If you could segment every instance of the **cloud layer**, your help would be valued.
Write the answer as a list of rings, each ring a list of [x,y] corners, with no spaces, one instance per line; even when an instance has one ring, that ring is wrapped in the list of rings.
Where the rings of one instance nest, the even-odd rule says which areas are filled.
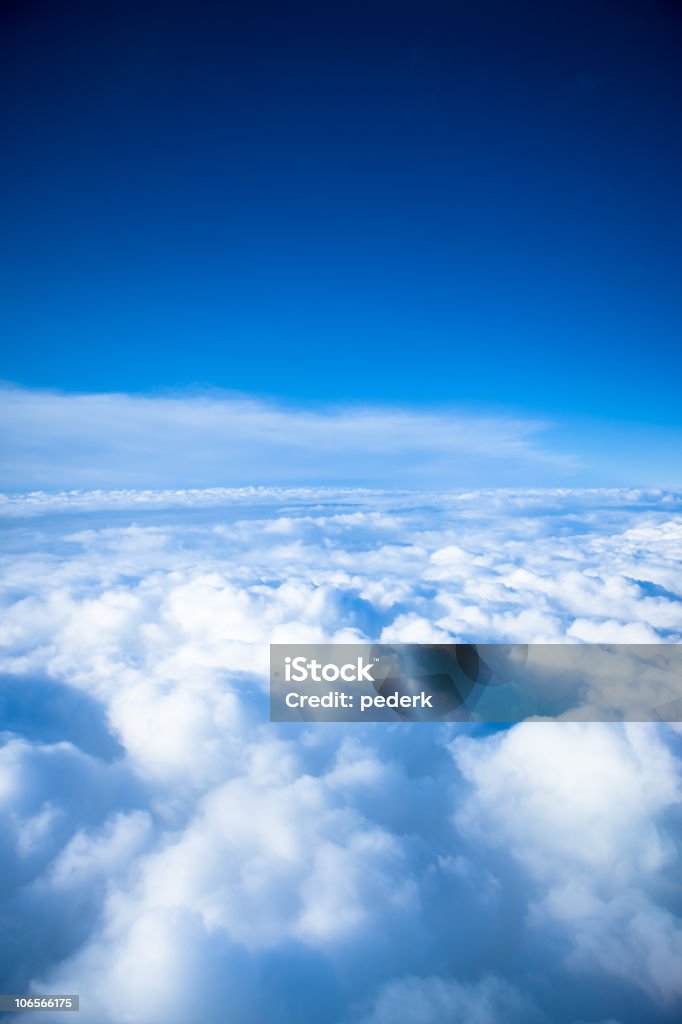
[[[662,492],[472,492],[451,496],[267,491],[29,496],[6,502],[0,671],[4,673],[0,775],[2,883],[4,991],[80,991],[82,1024],[151,1024],[192,1020],[239,1022],[358,1024],[456,1022],[460,1024],[645,1024],[677,1021],[680,1009],[680,735],[673,727],[530,723],[497,733],[464,726],[274,726],[267,721],[266,672],[268,641],[416,640],[547,641],[590,639],[679,642],[682,637],[680,497]]]

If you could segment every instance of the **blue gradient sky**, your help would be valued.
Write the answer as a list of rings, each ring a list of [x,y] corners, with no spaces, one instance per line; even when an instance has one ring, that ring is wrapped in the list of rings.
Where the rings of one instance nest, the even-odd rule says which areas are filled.
[[[3,378],[22,385],[81,391],[136,391],[201,384],[296,400],[506,404],[534,413],[669,425],[679,424],[681,159],[680,109],[682,17],[676,4],[659,2],[483,3],[371,4],[21,3],[5,8],[0,61],[3,96],[1,185]]]

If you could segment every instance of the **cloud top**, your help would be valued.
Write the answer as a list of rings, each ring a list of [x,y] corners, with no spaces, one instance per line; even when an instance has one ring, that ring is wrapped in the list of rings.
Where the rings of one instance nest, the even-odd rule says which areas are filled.
[[[680,1015],[680,736],[674,727],[532,722],[497,732],[466,726],[275,725],[266,718],[269,641],[448,640],[561,642],[593,627],[607,638],[647,628],[659,642],[682,639],[679,496],[650,492],[473,492],[447,496],[274,491],[228,501],[225,494],[36,496],[17,499],[3,524],[0,656],[4,700],[0,705],[0,912],[13,927],[0,931],[0,970],[3,991],[80,992],[82,1024],[222,1024],[227,1009],[234,1024],[362,1024],[460,1022],[464,1024],[676,1024]]]

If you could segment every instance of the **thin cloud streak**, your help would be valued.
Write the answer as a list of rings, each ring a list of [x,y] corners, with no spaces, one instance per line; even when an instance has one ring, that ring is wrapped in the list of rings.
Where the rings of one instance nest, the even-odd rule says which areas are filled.
[[[0,465],[0,479],[5,490],[45,488],[220,486],[321,484],[402,485],[450,487],[536,484],[573,481],[579,463],[573,455],[552,451],[542,438],[551,426],[546,422],[513,415],[478,414],[459,410],[424,411],[397,407],[292,407],[232,393],[181,394],[177,395],[69,394],[4,386],[0,391],[0,431],[4,439]]]

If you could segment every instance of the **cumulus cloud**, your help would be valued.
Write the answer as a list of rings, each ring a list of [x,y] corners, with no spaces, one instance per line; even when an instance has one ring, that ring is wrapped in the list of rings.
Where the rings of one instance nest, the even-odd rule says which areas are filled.
[[[512,1024],[516,1021],[530,1024],[534,1021],[547,1020],[510,986],[493,977],[468,985],[449,979],[408,977],[387,984],[378,994],[369,1013],[363,1016],[357,1024],[390,1024],[398,1020],[406,1024],[440,1024],[444,1021],[456,1021],[460,1024]]]
[[[271,725],[267,720],[266,677],[268,642],[409,639],[563,641],[581,620],[605,631],[645,626],[658,642],[681,640],[679,495],[659,492],[478,491],[448,495],[316,490],[231,491],[17,496],[5,504],[0,670],[5,675],[0,773],[2,883],[5,991],[80,991],[82,1024],[218,1021],[253,1023],[380,1024],[389,1018],[416,1022],[673,1022],[679,1013],[679,734],[667,727],[532,723],[494,734],[465,726]]]
[[[680,765],[663,738],[643,725],[627,725],[624,730],[605,724],[564,724],[559,731],[555,724],[526,724],[484,742],[458,736],[451,748],[457,764],[473,788],[457,815],[460,824],[485,842],[502,845],[522,864],[538,887],[528,913],[532,928],[556,926],[562,930],[570,965],[588,971],[604,971],[641,986],[665,1005],[682,996],[679,966],[682,956],[682,921],[648,894],[652,881],[678,862],[679,853],[667,829],[671,814],[681,804]]]

